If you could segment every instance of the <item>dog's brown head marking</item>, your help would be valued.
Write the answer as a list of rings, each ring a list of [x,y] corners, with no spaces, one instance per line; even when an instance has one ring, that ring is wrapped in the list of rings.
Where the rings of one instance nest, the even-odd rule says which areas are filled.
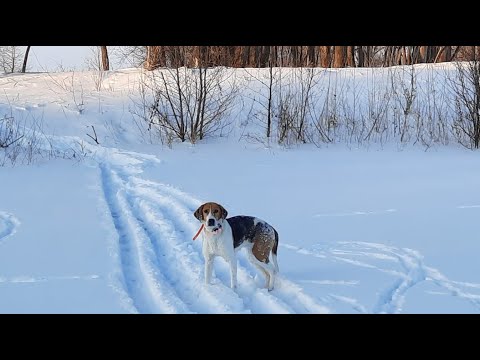
[[[213,202],[207,202],[199,207],[194,213],[194,216],[201,222],[205,220],[205,219],[209,214],[210,213],[218,220],[223,219],[221,218],[226,219],[226,218],[228,214],[227,210],[222,206],[220,204]]]

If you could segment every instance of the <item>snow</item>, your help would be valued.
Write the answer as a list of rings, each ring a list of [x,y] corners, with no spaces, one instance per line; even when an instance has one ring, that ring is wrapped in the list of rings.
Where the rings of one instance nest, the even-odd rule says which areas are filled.
[[[480,248],[478,233],[480,165],[478,153],[454,145],[425,147],[388,145],[361,147],[339,144],[319,148],[309,145],[288,148],[238,140],[239,126],[228,136],[194,144],[174,144],[171,148],[153,143],[129,112],[141,73],[137,68],[106,72],[99,89],[95,72],[20,74],[0,76],[0,87],[5,90],[0,103],[0,116],[10,114],[27,126],[41,124],[43,131],[39,146],[78,155],[71,159],[42,157],[32,164],[0,167],[0,313],[435,313],[478,313],[480,306],[480,266],[477,259]],[[278,259],[280,274],[273,292],[262,288],[264,281],[240,251],[237,292],[229,288],[229,267],[222,259],[215,259],[213,285],[204,285],[201,238],[191,241],[200,225],[192,213],[205,201],[219,201],[231,215],[253,215],[273,225],[279,233]],[[363,71],[343,70],[359,84]],[[87,134],[94,135],[93,124],[101,145],[97,145]]]

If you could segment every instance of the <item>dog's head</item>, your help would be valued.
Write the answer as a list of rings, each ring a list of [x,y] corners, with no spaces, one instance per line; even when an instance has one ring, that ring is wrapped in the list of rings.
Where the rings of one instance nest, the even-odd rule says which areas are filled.
[[[216,232],[222,226],[223,220],[227,218],[228,213],[226,209],[218,203],[212,202],[207,202],[199,207],[194,213],[194,215],[199,221],[203,223],[207,231]]]

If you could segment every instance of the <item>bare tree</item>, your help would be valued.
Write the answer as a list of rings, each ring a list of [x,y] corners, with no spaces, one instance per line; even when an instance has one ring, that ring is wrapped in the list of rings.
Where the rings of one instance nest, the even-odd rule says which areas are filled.
[[[21,70],[21,66],[22,62],[23,54],[22,48],[19,46],[0,46],[0,68],[6,73],[12,73]]]
[[[107,47],[108,46],[100,46],[101,53],[101,57],[102,69],[100,70],[107,71],[108,71],[110,67],[108,54]]]
[[[139,67],[144,65],[147,55],[146,56],[147,50],[147,46],[119,46],[111,48],[111,53],[114,53],[119,60],[120,63],[126,63],[131,66],[135,67]]]
[[[31,46],[27,46],[27,50],[26,48],[24,59],[22,68],[21,72],[24,73],[26,72],[26,70],[28,58],[29,53],[30,49]]]

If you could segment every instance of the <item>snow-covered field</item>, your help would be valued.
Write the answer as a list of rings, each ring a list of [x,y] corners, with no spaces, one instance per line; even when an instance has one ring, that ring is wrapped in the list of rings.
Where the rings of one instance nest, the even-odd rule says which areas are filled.
[[[98,92],[95,72],[0,75],[0,118],[8,113],[28,126],[34,124],[42,129],[38,147],[53,147],[68,157],[39,158],[33,165],[0,166],[0,313],[478,313],[480,309],[480,280],[478,220],[480,213],[480,159],[478,153],[455,145],[430,147],[428,151],[418,146],[399,147],[393,144],[357,148],[339,144],[318,148],[311,145],[289,148],[239,140],[234,130],[229,137],[209,139],[197,144],[174,144],[172,148],[150,143],[128,110],[138,85],[139,69],[126,69],[107,73]],[[263,280],[249,264],[244,253],[239,253],[238,290],[229,289],[228,265],[217,257],[213,285],[204,285],[201,240],[191,241],[200,225],[192,213],[204,201],[220,202],[230,215],[255,215],[267,221],[277,229],[280,237],[278,255],[280,274],[273,292],[262,288]],[[96,144],[87,134],[94,136],[93,125],[101,145]]]

